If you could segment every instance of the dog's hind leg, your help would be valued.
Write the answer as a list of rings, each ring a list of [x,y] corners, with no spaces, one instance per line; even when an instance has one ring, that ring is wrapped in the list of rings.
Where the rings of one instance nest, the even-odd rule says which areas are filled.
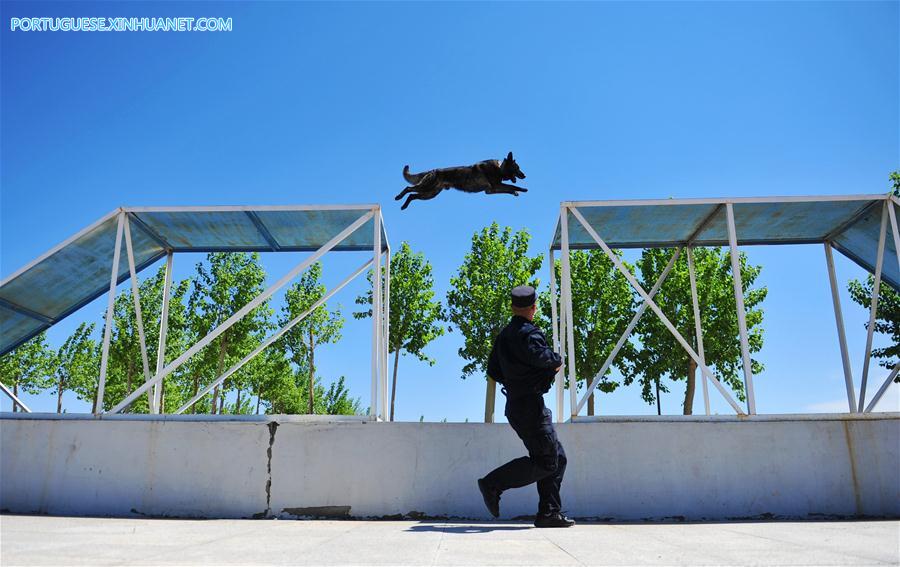
[[[408,193],[409,193],[416,190],[414,189],[416,188],[408,186],[397,195],[395,196],[394,200],[399,200]]]
[[[429,193],[414,193],[410,194],[404,204],[402,205],[401,210],[405,210],[413,200],[429,200],[434,198],[441,192],[439,191]]]

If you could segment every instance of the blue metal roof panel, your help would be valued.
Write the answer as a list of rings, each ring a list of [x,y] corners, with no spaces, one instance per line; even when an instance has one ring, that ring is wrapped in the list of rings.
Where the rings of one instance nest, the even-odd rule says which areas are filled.
[[[136,272],[165,256],[167,247],[177,251],[272,251],[276,244],[283,250],[316,250],[371,210],[372,206],[289,207],[223,207],[147,208],[121,209],[129,214]],[[109,290],[117,225],[117,210],[4,280],[0,288],[0,356]],[[374,240],[374,220],[370,219],[333,250],[371,250]],[[119,284],[129,277],[128,260],[123,237],[117,280]]]

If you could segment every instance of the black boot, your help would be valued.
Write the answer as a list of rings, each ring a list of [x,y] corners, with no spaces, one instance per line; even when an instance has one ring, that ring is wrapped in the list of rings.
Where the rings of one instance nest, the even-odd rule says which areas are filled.
[[[547,515],[543,514],[538,514],[535,518],[534,526],[540,528],[570,527],[575,525],[575,521],[570,519],[558,512]]]
[[[501,491],[495,488],[488,486],[484,479],[477,479],[478,487],[483,497],[485,505],[492,516],[496,518],[500,516],[499,507],[500,497]]]

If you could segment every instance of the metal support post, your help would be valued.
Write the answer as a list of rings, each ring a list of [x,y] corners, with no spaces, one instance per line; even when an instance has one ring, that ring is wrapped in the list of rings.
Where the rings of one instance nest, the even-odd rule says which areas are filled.
[[[155,373],[159,374],[162,370],[164,366],[166,349],[170,298],[173,274],[172,270],[173,266],[173,252],[169,251],[166,258],[164,286],[163,291],[158,347]],[[163,383],[153,385],[153,395],[158,413],[165,413],[164,409],[161,405],[161,401]]]
[[[752,378],[752,365],[750,355],[745,309],[741,276],[740,259],[738,251],[734,216],[732,203],[726,203],[726,213],[731,254],[731,260],[739,330],[743,365],[745,389],[747,394],[748,413],[752,415],[756,414],[755,397]]]
[[[127,407],[154,384],[158,383],[182,364],[224,332],[234,324],[260,305],[310,265],[341,242],[371,218],[374,214],[370,211],[359,218],[311,255],[298,264],[280,279],[218,326],[177,358],[149,381],[144,383],[109,412],[116,413]]]
[[[550,294],[551,320],[553,349],[562,356],[559,327],[559,313],[557,307],[557,289],[555,267],[555,253],[551,245],[548,253],[550,268]],[[563,421],[563,398],[564,374],[562,368],[556,374],[555,382],[556,400],[556,419],[559,424]]]
[[[611,261],[660,319],[666,327],[688,354],[698,365],[702,372],[706,374],[720,393],[738,414],[744,414],[741,408],[734,400],[705,364],[701,364],[699,357],[658,306],[640,285],[635,278],[625,267],[620,260],[574,206],[570,211],[600,247]]]
[[[828,274],[833,302],[833,306],[835,317],[842,360],[845,383],[849,408],[850,413],[857,413],[857,407],[850,363],[838,286],[835,272],[832,249],[830,243],[826,241],[824,245]]]
[[[129,218],[127,214],[124,217],[124,232],[126,249],[135,315],[135,319],[138,335],[141,357],[143,374],[145,382],[151,378],[144,330],[140,300],[139,287],[135,265]],[[155,406],[155,400],[152,393],[148,393],[148,399],[149,413],[158,413]]]
[[[370,413],[373,418],[383,418],[378,410],[379,402],[379,379],[381,340],[381,286],[381,233],[379,219],[379,209],[374,209],[374,230],[373,259],[374,265],[372,297],[372,314],[373,318],[371,363],[372,369],[371,404]]]
[[[702,365],[706,366],[702,328],[702,324],[699,306],[699,301],[696,283],[695,267],[693,259],[693,247],[687,247],[687,256],[693,308],[693,313],[695,324],[695,334],[697,343],[699,359]],[[710,416],[710,407],[708,391],[708,382],[705,374],[701,372],[702,387],[704,403],[705,414]]]
[[[567,368],[569,385],[571,416],[575,417],[577,404],[576,395],[576,371],[574,343],[574,333],[571,288],[571,274],[568,223],[568,207],[564,205],[561,209],[561,230],[562,280],[561,284],[562,300],[564,304],[567,351]]]
[[[886,201],[883,208],[877,249],[876,262],[870,309],[870,315],[868,323],[866,346],[863,363],[858,411],[862,413],[865,403],[868,373],[869,369],[877,308],[879,298],[883,264],[887,222],[890,202]]]
[[[382,396],[382,407],[383,405],[386,420],[390,420],[389,391],[388,371],[389,335],[389,316],[390,294],[390,250],[389,246],[385,253],[384,280],[384,285],[382,313],[382,365],[381,372],[383,385]]]
[[[97,392],[94,412],[98,414],[103,412],[104,394],[108,362],[108,356],[113,320],[115,293],[118,276],[121,245],[124,226],[125,213],[121,211],[118,216],[114,251],[113,255],[109,293],[101,355],[101,361]]]

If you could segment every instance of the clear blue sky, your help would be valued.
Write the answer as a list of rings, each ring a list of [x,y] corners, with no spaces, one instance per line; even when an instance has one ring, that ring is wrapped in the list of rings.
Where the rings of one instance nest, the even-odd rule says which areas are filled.
[[[382,203],[392,244],[405,240],[432,260],[441,297],[468,247],[471,235],[492,221],[532,231],[535,252],[545,252],[560,200],[591,199],[865,193],[888,191],[887,174],[900,166],[898,2],[849,2],[488,4],[124,3],[3,3],[0,35],[2,171],[0,272],[5,276],[115,207],[123,205]],[[768,369],[755,380],[760,413],[847,409],[822,248],[810,247],[748,248],[751,261],[764,264],[766,344],[759,356]],[[439,364],[431,367],[401,358],[398,417],[407,420],[479,420],[483,414],[483,379],[460,380],[459,334],[449,334],[428,348]],[[404,163],[416,170],[500,157],[514,150],[531,190],[520,198],[449,193],[401,212],[392,197],[405,185],[400,175]],[[99,16],[232,17],[231,33],[10,33],[9,17]],[[342,343],[321,348],[322,373],[328,381],[344,373],[365,407],[369,396],[369,323],[349,320]],[[843,296],[855,375],[859,379],[867,314]],[[601,399],[600,412],[620,414],[655,413],[632,387]],[[50,340],[60,342],[80,320],[101,321],[102,299],[54,328]],[[351,253],[325,262],[327,281],[336,282],[362,258]],[[295,255],[264,259],[275,278],[297,261]],[[662,400],[665,413],[678,413],[682,384]],[[176,276],[189,276],[198,257],[176,257]],[[363,287],[362,280],[339,295],[346,313]],[[836,264],[843,282],[863,272],[841,257]],[[35,410],[56,409],[51,396],[25,397]],[[83,411],[86,406],[66,397],[69,411]],[[893,407],[900,407],[894,386]]]

